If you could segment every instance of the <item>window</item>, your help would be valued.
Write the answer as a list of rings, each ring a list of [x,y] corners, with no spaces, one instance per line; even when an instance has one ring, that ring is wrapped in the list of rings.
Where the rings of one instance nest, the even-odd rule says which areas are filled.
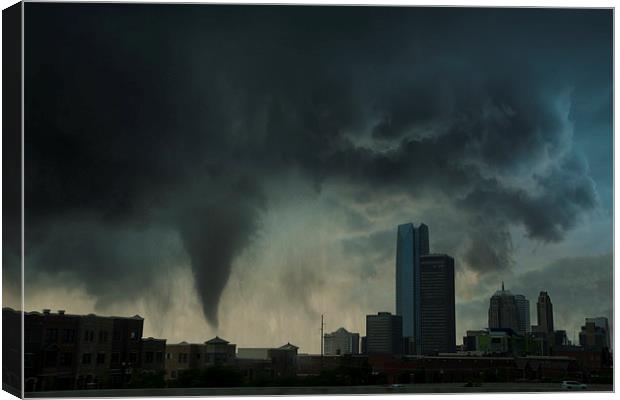
[[[163,360],[163,352],[156,352],[156,361],[158,362],[162,362]]]
[[[74,343],[75,341],[76,334],[76,330],[74,329],[66,329],[64,332],[63,342],[66,343]]]
[[[132,340],[136,340],[138,335],[136,331],[132,330],[130,333],[130,339]]]
[[[104,343],[108,341],[108,332],[106,331],[99,331],[99,341],[100,343]]]
[[[114,330],[113,333],[113,340],[115,341],[119,341],[120,339],[120,331],[116,330]]]
[[[94,340],[94,333],[96,333],[92,330],[85,330],[84,333],[84,341],[89,342],[93,342]]]
[[[166,359],[170,360],[171,358],[171,353],[166,353]]]
[[[111,356],[111,362],[114,363],[118,363],[120,360],[120,354],[118,353],[112,353]]]
[[[91,353],[83,353],[82,358],[82,364],[90,364],[92,359],[92,357]]]
[[[154,353],[152,352],[146,352],[145,355],[145,362],[148,363],[152,363],[154,359]]]
[[[104,364],[105,362],[105,353],[101,352],[97,354],[97,364]]]
[[[58,338],[58,329],[54,328],[50,328],[52,329],[48,329],[46,333],[46,342],[48,343],[52,343],[57,342]]]
[[[133,352],[131,353],[129,353],[129,362],[134,363],[137,361],[137,353]]]
[[[200,359],[200,353],[196,353],[196,358],[199,359]]]
[[[71,366],[73,363],[73,353],[68,352],[64,352],[63,354],[62,352],[60,363],[63,366]]]
[[[188,359],[188,353],[179,353],[178,360],[179,363],[187,363]]]
[[[171,372],[171,376],[173,379],[177,377],[177,372],[178,371],[174,370],[172,371]]]

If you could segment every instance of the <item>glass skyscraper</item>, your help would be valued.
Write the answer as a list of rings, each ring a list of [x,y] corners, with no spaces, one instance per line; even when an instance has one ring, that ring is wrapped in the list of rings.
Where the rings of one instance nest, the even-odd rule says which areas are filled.
[[[420,292],[420,256],[429,254],[429,240],[428,227],[423,223],[417,228],[411,223],[398,225],[396,260],[396,314],[402,317],[403,337],[414,341],[416,349],[414,353],[419,354],[421,347],[421,323]]]

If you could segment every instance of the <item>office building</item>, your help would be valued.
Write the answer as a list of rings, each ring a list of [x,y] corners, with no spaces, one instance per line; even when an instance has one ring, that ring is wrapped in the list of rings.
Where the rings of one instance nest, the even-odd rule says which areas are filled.
[[[519,320],[519,311],[515,297],[510,291],[504,289],[504,283],[502,282],[501,290],[496,291],[490,300],[490,304],[488,314],[488,325],[489,329],[494,329],[498,328],[505,329],[511,329],[518,334],[520,325]]]
[[[451,353],[456,351],[455,326],[455,297],[454,274],[454,259],[448,255],[440,254],[421,255],[420,262],[420,325],[421,329],[420,348],[416,354],[424,354]]]
[[[550,298],[547,292],[541,291],[538,298],[537,305],[537,316],[538,326],[537,331],[543,333],[552,334],[554,330],[553,315],[553,306],[551,302]]]
[[[600,350],[605,348],[610,349],[609,336],[609,328],[607,318],[600,317],[598,318],[586,318],[585,325],[581,327],[581,331],[579,334],[579,345],[587,349]]]
[[[517,305],[519,321],[518,329],[518,333],[523,336],[524,336],[531,331],[530,326],[530,304],[528,299],[523,295],[515,294],[515,300]]]
[[[608,319],[605,317],[596,317],[594,318],[586,318],[586,323],[589,322],[593,322],[595,325],[595,327],[602,329],[604,334],[604,340],[603,345],[608,348],[611,348],[610,332],[609,328]]]
[[[429,254],[429,238],[428,227],[423,223],[417,228],[411,223],[398,225],[397,234],[396,263],[396,315],[402,316],[403,336],[410,339],[415,345],[416,353],[421,351],[421,334],[420,285],[420,256]]]
[[[402,328],[402,316],[394,315],[388,312],[380,312],[376,315],[368,315],[366,318],[366,342],[365,340],[367,354],[402,354],[403,339]]]
[[[330,355],[359,354],[359,339],[360,341],[359,333],[352,333],[343,328],[340,328],[334,332],[325,334],[324,337],[324,355]]]

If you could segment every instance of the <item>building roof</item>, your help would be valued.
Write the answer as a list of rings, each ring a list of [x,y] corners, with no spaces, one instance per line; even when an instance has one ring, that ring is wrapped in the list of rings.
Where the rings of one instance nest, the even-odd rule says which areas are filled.
[[[296,350],[300,348],[287,342],[288,343],[280,347],[279,348],[279,349],[288,350]]]
[[[159,341],[166,342],[166,339],[161,339],[150,337],[146,338],[143,338],[140,340],[145,341]]]
[[[209,344],[228,344],[229,342],[221,338],[218,337],[220,336],[216,336],[216,337],[209,340],[204,343]]]

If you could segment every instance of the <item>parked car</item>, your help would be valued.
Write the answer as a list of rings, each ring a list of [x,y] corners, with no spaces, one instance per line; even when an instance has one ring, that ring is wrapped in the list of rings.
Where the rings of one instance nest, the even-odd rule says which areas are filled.
[[[562,388],[568,390],[583,390],[587,389],[587,385],[576,381],[563,381],[561,385]]]

